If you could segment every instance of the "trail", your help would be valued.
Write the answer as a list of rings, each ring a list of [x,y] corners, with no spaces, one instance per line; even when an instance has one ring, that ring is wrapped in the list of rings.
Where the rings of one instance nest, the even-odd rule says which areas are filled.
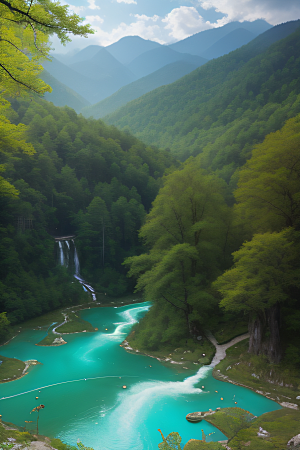
[[[226,357],[226,350],[230,347],[241,341],[250,337],[250,333],[246,333],[242,335],[236,337],[232,339],[232,340],[225,344],[219,345],[216,340],[215,338],[210,331],[206,331],[206,336],[215,347],[216,348],[216,352],[212,361],[210,365],[211,367],[215,367],[218,363]]]

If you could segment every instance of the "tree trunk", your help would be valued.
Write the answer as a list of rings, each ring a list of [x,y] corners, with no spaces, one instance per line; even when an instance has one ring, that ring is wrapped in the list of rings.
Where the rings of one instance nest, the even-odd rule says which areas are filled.
[[[280,328],[280,307],[278,303],[270,308],[264,311],[255,318],[250,319],[249,324],[250,339],[249,344],[249,352],[258,355],[266,355],[272,363],[279,363],[281,358],[280,339],[279,326]]]

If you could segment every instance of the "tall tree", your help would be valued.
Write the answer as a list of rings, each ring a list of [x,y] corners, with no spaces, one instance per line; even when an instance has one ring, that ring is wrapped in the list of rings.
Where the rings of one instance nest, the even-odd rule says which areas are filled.
[[[153,203],[153,208],[147,217],[146,222],[139,234],[149,249],[149,253],[129,258],[124,263],[130,267],[129,275],[137,278],[136,290],[143,290],[147,300],[158,302],[166,302],[174,307],[185,319],[188,332],[193,336],[199,331],[198,329],[205,316],[205,311],[209,308],[212,298],[207,291],[209,284],[220,272],[225,260],[228,249],[228,228],[230,221],[230,212],[224,200],[225,183],[216,176],[208,174],[191,163],[186,165],[182,170],[177,171],[166,177],[164,186]]]
[[[250,224],[252,232],[279,231],[286,227],[300,227],[300,159],[299,155],[300,137],[300,114],[286,122],[282,129],[267,136],[263,142],[254,148],[251,158],[240,171],[239,176],[238,189],[234,192],[238,204],[236,208],[241,220]]]
[[[280,336],[280,312],[281,304],[289,301],[292,287],[300,287],[299,253],[300,249],[300,233],[289,228],[278,233],[272,233],[256,234],[250,242],[244,243],[242,247],[233,254],[234,260],[234,266],[218,278],[213,284],[223,296],[220,306],[230,311],[243,311],[250,314],[249,328],[250,332],[250,338],[249,351],[256,354],[266,354],[271,361],[277,363],[281,359]]]

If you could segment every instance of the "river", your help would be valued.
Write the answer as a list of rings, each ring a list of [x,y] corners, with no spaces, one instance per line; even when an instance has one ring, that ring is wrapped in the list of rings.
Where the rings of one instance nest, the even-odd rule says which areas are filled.
[[[0,352],[3,356],[14,357],[22,360],[35,359],[42,363],[29,369],[29,374],[17,380],[0,385],[0,412],[4,421],[12,422],[33,429],[34,423],[25,424],[25,421],[36,421],[36,413],[29,413],[36,406],[43,403],[46,407],[40,411],[39,428],[40,434],[56,437],[67,443],[75,445],[78,439],[85,445],[98,450],[156,450],[161,437],[157,429],[161,429],[165,436],[172,431],[179,431],[184,445],[190,438],[201,439],[201,428],[206,433],[207,441],[227,439],[222,433],[204,421],[194,425],[186,421],[185,416],[191,412],[231,406],[239,406],[257,415],[280,408],[278,404],[248,389],[215,380],[210,367],[203,367],[195,373],[187,370],[183,375],[176,367],[165,367],[157,360],[146,356],[126,352],[120,345],[125,338],[133,324],[141,318],[151,306],[146,303],[117,307],[81,310],[81,317],[99,329],[99,332],[72,334],[64,336],[67,345],[56,347],[42,347],[34,345],[45,336],[45,331],[28,330],[22,332],[8,344],[1,347]]]

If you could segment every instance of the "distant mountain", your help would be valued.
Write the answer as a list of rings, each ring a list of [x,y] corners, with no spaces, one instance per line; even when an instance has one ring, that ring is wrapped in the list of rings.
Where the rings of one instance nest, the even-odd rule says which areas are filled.
[[[97,119],[113,112],[130,101],[135,99],[161,86],[169,84],[175,81],[196,69],[197,66],[185,61],[177,61],[177,62],[169,64],[147,76],[139,79],[138,80],[123,87],[111,96],[93,105],[83,108],[81,112],[85,117],[90,117],[92,116]]]
[[[126,65],[139,56],[143,53],[153,49],[162,46],[158,43],[153,41],[143,39],[138,36],[129,36],[122,38],[117,42],[105,47],[107,51],[119,61],[123,64]]]
[[[257,20],[252,22],[232,22],[227,24],[222,27],[206,30],[198,33],[185,39],[170,45],[169,44],[169,48],[179,52],[202,56],[204,52],[210,48],[214,44],[222,39],[234,30],[242,28],[253,33],[255,37],[273,27],[264,20]]]
[[[207,60],[199,56],[177,52],[173,50],[166,46],[161,46],[161,47],[151,50],[143,54],[136,58],[127,66],[138,78],[143,77],[151,73],[152,73],[168,64],[178,61],[184,61],[199,67],[207,62]]]
[[[80,74],[71,68],[57,60],[57,59],[53,57],[51,62],[47,61],[43,62],[43,67],[57,80],[72,89],[86,99],[89,103],[94,103],[96,100],[98,88],[98,83],[91,79]],[[98,97],[98,101],[101,99]]]
[[[55,78],[60,82],[72,89],[86,99],[90,103],[95,103],[111,95],[123,86],[137,79],[128,69],[119,62],[108,52],[104,48],[100,48],[96,54],[90,59],[83,61],[74,63],[68,66],[53,58],[51,62],[47,61],[43,63],[44,68]]]
[[[73,63],[69,65],[69,67],[82,75],[97,81],[103,80],[109,77],[110,81],[110,85],[116,84],[117,87],[115,88],[114,92],[118,89],[124,85],[129,83],[135,80],[136,78],[131,71],[122,64],[115,58],[104,48],[100,48],[100,50],[90,58],[83,61]]]
[[[50,93],[48,92],[44,94],[44,98],[48,101],[52,102],[56,106],[68,106],[74,109],[78,114],[85,106],[90,105],[88,101],[76,92],[60,82],[54,78],[51,74],[44,70],[41,75],[41,79],[52,87],[52,92]]]
[[[223,168],[224,178],[229,179],[237,164],[243,164],[250,154],[253,143],[262,141],[267,134],[281,128],[286,120],[300,112],[300,73],[299,69],[300,41],[300,20],[273,27],[243,47],[220,58],[211,61],[170,85],[161,87],[129,103],[104,119],[107,123],[130,130],[132,134],[149,144],[170,148],[173,155],[183,160],[191,156],[201,155],[201,165],[215,170]]]
[[[239,28],[229,33],[221,39],[215,43],[205,51],[203,52],[201,56],[209,60],[212,59],[217,58],[237,49],[253,40],[257,36],[253,33],[243,28]]]
[[[103,47],[98,45],[90,45],[85,48],[70,56],[66,62],[64,63],[69,65],[75,63],[84,61],[94,57]]]

